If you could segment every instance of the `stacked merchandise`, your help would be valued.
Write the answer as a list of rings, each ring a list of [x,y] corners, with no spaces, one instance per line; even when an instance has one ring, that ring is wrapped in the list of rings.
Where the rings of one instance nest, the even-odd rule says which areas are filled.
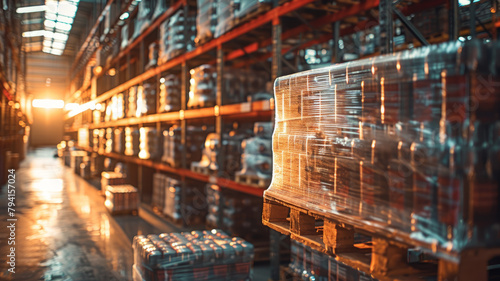
[[[175,179],[159,173],[155,173],[153,176],[153,192],[152,207],[163,213],[166,216],[178,223],[184,223],[188,225],[198,224],[204,221],[206,216],[206,209],[205,196],[200,185],[189,181],[184,187],[184,194],[181,189],[182,187],[181,182]]]
[[[105,153],[106,145],[106,129],[99,129],[99,140],[98,153],[101,154]]]
[[[151,83],[145,83],[141,86],[137,86],[136,112],[135,116],[140,117],[145,115],[154,114],[156,111],[156,86]],[[130,103],[130,98],[129,101]]]
[[[111,120],[116,120],[124,118],[124,112],[125,114],[124,105],[124,95],[120,93],[112,97],[111,102]]]
[[[69,166],[73,169],[74,173],[79,174],[80,174],[80,165],[83,161],[83,158],[88,156],[88,154],[86,151],[78,150],[73,150],[71,151],[70,152],[70,164]]]
[[[122,50],[128,47],[129,45],[129,31],[130,33],[129,27],[129,23],[126,23],[126,24],[122,26],[121,31],[121,36],[120,49],[122,49]]]
[[[163,152],[162,161],[173,167],[181,167],[183,146],[181,142],[181,127],[175,125],[163,132]],[[203,149],[206,137],[210,131],[214,129],[209,129],[205,126],[201,127],[191,126],[187,126],[186,130],[186,162],[189,163],[195,161],[199,161],[201,158],[201,153]]]
[[[250,70],[233,69],[229,68],[225,69],[222,86],[225,99],[224,104],[240,103],[249,100],[257,101],[273,97],[266,92],[268,81],[267,74]],[[210,65],[202,65],[191,70],[190,91],[189,95],[188,108],[207,107],[215,105],[216,94],[217,90],[217,73],[215,67]]]
[[[156,67],[158,63],[159,49],[158,44],[155,42],[154,42],[149,45],[149,51],[148,55],[149,61],[145,68],[147,70],[151,68]]]
[[[214,33],[214,39],[219,37],[228,31],[234,26],[235,22],[235,11],[236,6],[233,0],[218,0],[217,9],[217,16],[216,18],[217,22]]]
[[[139,199],[138,194],[136,188],[130,185],[116,185],[112,186],[108,186],[106,190],[106,196],[105,205],[109,212],[114,213],[128,213],[137,212],[139,203]]]
[[[127,179],[125,174],[117,172],[105,171],[101,173],[101,191],[103,195],[104,195],[108,186],[121,185],[125,184],[127,183]]]
[[[159,138],[157,135],[157,130],[151,127],[141,127],[139,130],[139,152],[138,156],[142,159],[154,159],[158,158],[161,154],[159,150],[160,149],[159,144]]]
[[[208,213],[206,219],[206,224],[208,228],[220,228],[232,235],[240,236],[251,241],[262,241],[269,237],[269,229],[262,225],[261,219],[262,217],[262,197],[251,196],[230,190],[221,189],[218,185],[207,184],[206,188],[208,209]]]
[[[217,23],[217,12],[218,0],[197,0],[197,4],[198,10],[196,20],[196,25],[197,35],[195,41],[198,45],[202,44],[213,38],[215,30]]]
[[[292,240],[291,245],[291,255],[289,267],[293,274],[301,280],[308,280],[327,281],[331,280],[368,281],[377,280],[366,274],[340,262],[335,259],[335,257],[326,255],[300,243]]]
[[[125,143],[124,131],[122,128],[118,128],[114,130],[114,146],[113,151],[120,154],[124,152],[124,141]]]
[[[181,9],[160,25],[160,32],[161,36],[160,41],[159,60],[159,64],[162,64],[171,59],[187,51],[191,51],[194,47],[194,42],[196,34],[195,16],[191,15],[185,16],[185,10]]]
[[[214,174],[218,172],[219,167],[217,161],[217,157],[219,150],[219,145],[220,139],[218,134],[214,133],[209,133],[206,139],[204,147],[202,153],[201,160],[198,162],[191,162],[191,170],[201,173],[206,174]]]
[[[236,0],[237,5],[238,3],[238,8],[235,12],[235,14],[236,18],[241,19],[259,9],[262,7],[266,6],[272,1],[268,0]]]
[[[78,146],[84,148],[89,147],[89,130],[85,128],[80,128],[78,131]]]
[[[273,124],[270,122],[256,122],[254,126],[254,131],[255,137],[243,141],[242,146],[244,152],[241,157],[242,167],[241,171],[236,172],[235,180],[241,183],[265,188],[269,185],[272,175],[272,147],[271,140],[273,132]]]
[[[125,135],[124,139],[125,143],[124,148],[124,154],[128,156],[137,156],[139,153],[140,137],[140,133],[138,129],[134,127],[126,127],[125,130]]]
[[[177,75],[170,74],[160,79],[159,106],[159,113],[164,112],[175,111],[180,110],[181,96],[181,84],[180,80]]]
[[[137,96],[138,86],[134,86],[130,88],[128,92],[127,105],[127,110],[126,117],[136,117],[137,111]]]
[[[134,274],[138,279],[133,280],[157,281],[180,280],[252,280],[252,267],[254,252],[253,245],[240,238],[232,238],[222,231],[216,229],[209,231],[197,231],[177,233],[164,233],[159,235],[137,236],[133,239],[134,261]]]
[[[153,4],[154,5],[153,1],[140,1],[139,3],[137,15],[135,22],[134,31],[132,36],[131,41],[135,40],[146,28],[150,25],[154,10]]]
[[[161,15],[169,8],[167,4],[168,1],[162,0],[156,0],[155,9],[152,18],[153,22],[155,20]]]
[[[166,190],[169,186],[166,179],[167,177],[166,175],[159,173],[154,173],[153,176],[152,200],[152,207],[163,213],[166,206],[165,204],[166,194]]]
[[[362,222],[374,227],[408,235],[419,241],[433,240],[437,247],[459,252],[466,247],[491,244],[493,237],[498,237],[500,162],[499,154],[500,118],[500,100],[496,94],[500,89],[500,45],[469,41],[465,43],[456,42],[430,46],[400,53],[347,63],[279,78],[275,84],[276,106],[276,126],[273,138],[274,166],[272,184],[265,193],[265,197],[279,199],[299,207],[322,213],[339,213],[363,218]]]
[[[234,122],[233,128],[230,132],[224,134],[222,146],[220,148],[220,139],[218,134],[214,133],[209,134],[206,139],[204,148],[202,152],[201,160],[198,162],[191,162],[191,168],[193,171],[205,174],[216,174],[220,172],[222,177],[233,179],[236,171],[240,170],[240,166],[242,151],[242,141],[250,134],[246,134],[243,130],[238,130],[238,124]],[[223,171],[218,171],[220,170],[217,160],[218,155],[221,148],[222,148],[224,154],[223,163]]]
[[[187,105],[188,108],[209,107],[215,105],[216,90],[217,82],[217,73],[215,67],[208,65],[202,65],[198,67],[190,70],[191,77],[190,82],[190,86],[189,99]]]
[[[106,153],[110,153],[113,151],[113,147],[114,131],[112,128],[107,128],[106,130],[106,134],[105,136],[106,140],[104,152]]]

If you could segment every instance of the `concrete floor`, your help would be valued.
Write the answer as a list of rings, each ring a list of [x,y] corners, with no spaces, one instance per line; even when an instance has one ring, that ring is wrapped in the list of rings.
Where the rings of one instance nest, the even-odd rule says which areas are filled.
[[[8,245],[9,231],[7,227],[9,218],[7,208],[7,187],[3,186],[0,196],[0,246],[1,259],[0,268],[0,280],[65,280],[83,281],[104,280],[108,281],[119,280],[132,280],[133,252],[131,246],[133,235],[180,231],[177,227],[168,224],[149,213],[141,210],[139,216],[131,216],[111,217],[104,206],[104,198],[100,195],[100,191],[75,174],[58,159],[53,157],[54,149],[45,149],[32,150],[16,172],[16,203],[15,255],[16,259],[15,274],[8,272],[9,264],[5,262],[12,246]],[[254,280],[266,280],[269,275],[269,267],[261,265],[255,268]]]

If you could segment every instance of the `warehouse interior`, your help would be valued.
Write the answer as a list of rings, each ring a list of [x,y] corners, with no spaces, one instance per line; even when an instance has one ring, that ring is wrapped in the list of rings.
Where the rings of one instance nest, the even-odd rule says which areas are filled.
[[[473,281],[500,280],[500,83],[499,0],[17,0],[1,0],[0,19],[0,230],[0,280],[115,280],[138,281],[208,280],[336,281],[379,280]]]

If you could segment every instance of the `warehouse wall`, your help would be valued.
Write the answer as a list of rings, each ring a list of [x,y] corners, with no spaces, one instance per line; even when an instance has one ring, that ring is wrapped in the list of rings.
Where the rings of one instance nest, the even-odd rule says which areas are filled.
[[[41,99],[45,98],[54,99],[63,99],[68,88],[68,75],[71,64],[71,61],[69,57],[51,55],[40,52],[34,52],[27,55],[27,92],[35,99]],[[33,108],[33,123],[30,144],[32,146],[44,146],[55,145],[62,140],[63,134],[63,110],[57,109],[51,109]]]

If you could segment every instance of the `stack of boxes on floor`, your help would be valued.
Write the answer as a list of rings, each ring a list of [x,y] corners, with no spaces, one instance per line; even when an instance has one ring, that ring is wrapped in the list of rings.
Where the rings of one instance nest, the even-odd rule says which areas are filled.
[[[176,233],[165,233],[158,235],[136,236],[133,241],[134,258],[133,275],[134,281],[157,281],[180,280],[218,280],[252,280],[253,245],[240,238],[232,238],[219,229],[211,231],[199,231]]]
[[[322,214],[341,214],[364,224],[410,237],[417,243],[433,242],[432,249],[446,249],[446,252],[459,253],[466,248],[496,244],[499,230],[500,134],[499,97],[489,93],[498,92],[500,83],[499,53],[500,45],[472,41],[464,43],[456,42],[426,47],[391,55],[353,62],[279,78],[275,83],[276,105],[276,129],[273,137],[274,167],[272,184],[264,195],[270,200],[278,199],[292,205]]]
[[[111,214],[124,214],[137,213],[139,200],[137,189],[131,185],[114,185],[112,186],[108,186],[105,193],[106,198],[105,205]]]

